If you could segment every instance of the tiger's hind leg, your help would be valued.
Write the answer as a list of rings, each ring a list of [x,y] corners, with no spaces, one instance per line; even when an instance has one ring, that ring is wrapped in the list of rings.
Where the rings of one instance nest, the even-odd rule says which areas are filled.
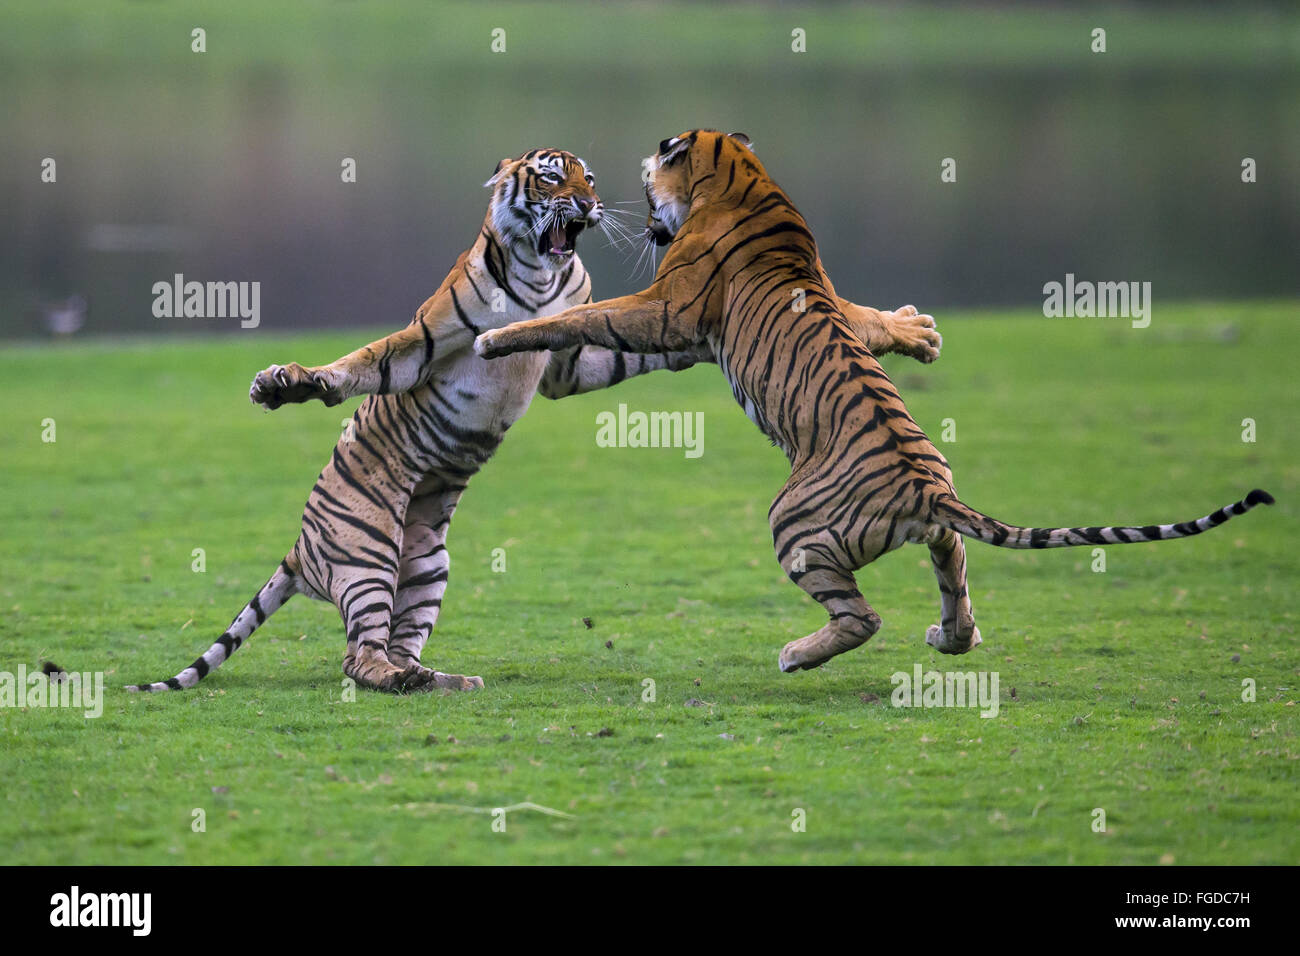
[[[448,579],[450,561],[445,539],[450,521],[464,488],[463,484],[441,484],[413,497],[408,507],[403,538],[403,547],[395,597],[392,629],[388,644],[388,656],[393,665],[406,671],[402,689],[409,691],[438,689],[465,690],[484,687],[482,677],[445,674],[420,664],[422,651],[437,621]]]
[[[825,607],[830,617],[827,624],[803,638],[787,643],[779,654],[779,665],[782,672],[819,667],[832,657],[862,645],[881,627],[881,620],[857,589],[852,573],[829,567],[817,567],[801,572],[787,568],[787,573],[794,582]]]
[[[387,651],[387,637],[390,609],[385,610],[382,620],[380,609],[376,608],[354,616],[345,612],[344,617],[348,635],[343,664],[343,672],[361,686],[385,692],[399,692],[405,689],[405,684],[411,673],[411,668],[397,666],[389,659]]]
[[[826,492],[838,494],[834,479],[814,470],[792,476],[773,503],[769,515],[777,558],[788,577],[824,607],[829,615],[828,623],[813,633],[785,645],[779,656],[779,668],[784,672],[818,667],[834,656],[862,645],[881,627],[881,619],[865,600],[856,585],[852,572],[871,560],[859,561],[846,552],[841,536],[824,527],[808,528],[810,514],[814,517],[827,507]]]
[[[948,529],[944,529],[929,543],[932,563],[942,597],[941,623],[928,628],[925,642],[943,654],[964,654],[981,644],[982,638],[974,622],[972,605],[968,594],[964,542],[960,535]]]
[[[788,519],[799,512],[802,494],[790,494],[790,485],[774,503],[770,516],[778,559],[789,578],[828,610],[830,621],[820,629],[800,639],[787,643],[778,656],[780,669],[784,672],[818,667],[834,656],[862,645],[881,627],[881,620],[859,592],[848,560],[833,535],[826,531],[813,533],[789,531]]]
[[[401,553],[401,528],[374,528],[367,545],[356,549],[365,556],[339,555],[351,558],[348,564],[332,564],[328,584],[330,598],[339,609],[345,624],[347,640],[343,664],[344,673],[363,687],[390,692],[402,691],[410,668],[399,667],[390,660],[388,650],[399,556],[378,540],[384,538]]]

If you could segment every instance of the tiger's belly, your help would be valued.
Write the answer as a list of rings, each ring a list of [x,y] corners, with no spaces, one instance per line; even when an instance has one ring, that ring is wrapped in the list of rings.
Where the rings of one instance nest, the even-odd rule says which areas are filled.
[[[509,428],[527,411],[549,359],[549,352],[521,353],[488,362],[468,350],[426,384],[403,395],[378,397],[372,401],[391,401],[401,413],[392,417],[401,433],[402,445],[417,470],[417,476],[451,473],[465,478],[477,471],[495,452]]]

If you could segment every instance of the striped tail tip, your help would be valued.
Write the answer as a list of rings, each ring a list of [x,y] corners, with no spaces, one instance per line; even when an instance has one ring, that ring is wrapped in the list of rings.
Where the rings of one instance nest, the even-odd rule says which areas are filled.
[[[1249,507],[1253,507],[1260,504],[1269,505],[1273,505],[1275,501],[1274,497],[1267,492],[1260,489],[1251,490],[1245,499],[1245,504]]]
[[[295,578],[285,560],[266,583],[234,619],[228,629],[194,662],[175,676],[162,681],[149,684],[125,685],[128,692],[144,692],[153,693],[191,689],[232,655],[253,632],[295,592]]]

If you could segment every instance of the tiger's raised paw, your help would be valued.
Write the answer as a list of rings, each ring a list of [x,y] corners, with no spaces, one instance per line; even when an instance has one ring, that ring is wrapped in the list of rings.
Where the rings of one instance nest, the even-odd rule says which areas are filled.
[[[494,340],[497,336],[499,330],[489,330],[478,335],[473,344],[473,349],[478,356],[485,359],[493,359],[509,353],[494,345]]]
[[[337,388],[339,383],[333,379],[339,374],[325,369],[307,369],[295,362],[285,366],[273,365],[257,373],[250,388],[249,395],[252,402],[269,410],[273,410],[287,403],[301,403],[318,398],[327,406],[338,405],[344,397]]]
[[[938,359],[942,346],[942,335],[937,331],[935,319],[927,314],[918,313],[913,305],[906,305],[892,312],[890,326],[895,342],[893,351],[907,355],[923,363],[929,364]]]

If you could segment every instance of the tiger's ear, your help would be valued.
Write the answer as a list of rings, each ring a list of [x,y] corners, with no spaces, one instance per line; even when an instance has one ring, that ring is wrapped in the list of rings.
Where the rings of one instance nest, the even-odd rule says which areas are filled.
[[[734,132],[727,135],[752,151],[752,143],[748,135],[738,132]]]
[[[514,161],[511,157],[506,157],[499,161],[493,176],[483,184],[487,188],[491,188],[502,178],[503,174]]]
[[[662,140],[659,147],[659,161],[661,166],[668,166],[686,154],[694,143],[693,136]]]

